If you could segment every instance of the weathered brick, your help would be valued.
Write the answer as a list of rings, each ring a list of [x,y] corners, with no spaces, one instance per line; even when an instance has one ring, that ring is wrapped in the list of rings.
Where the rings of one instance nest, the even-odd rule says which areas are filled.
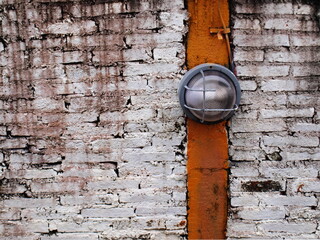
[[[259,199],[253,196],[249,195],[245,195],[245,196],[236,197],[232,197],[231,200],[231,206],[235,207],[240,206],[258,206],[259,202]]]
[[[312,81],[298,80],[267,80],[269,81],[262,82],[261,87],[262,90],[267,92],[270,91],[288,91],[286,92],[295,91],[307,91],[314,90],[317,83]]]
[[[286,125],[284,121],[285,120],[280,119],[276,120],[268,120],[260,121],[258,122],[253,120],[247,119],[239,119],[232,121],[232,131],[235,132],[276,132],[286,130]]]
[[[297,19],[282,19],[272,18],[274,19],[270,19],[266,20],[264,27],[266,29],[286,30],[301,31],[312,31],[316,32],[319,29],[315,22],[316,21],[309,21]]]
[[[284,208],[278,207],[266,207],[262,209],[251,207],[253,208],[249,208],[245,209],[239,211],[238,214],[241,219],[250,220],[271,220],[284,219],[286,213]]]
[[[299,192],[320,192],[320,188],[319,179],[313,178],[315,179],[309,178],[311,179],[306,178],[303,178],[296,180],[292,183],[293,189],[294,191]]]
[[[317,227],[317,225],[316,223],[308,222],[296,223],[280,222],[276,222],[274,223],[263,223],[258,225],[258,228],[260,228],[264,230],[264,231],[275,232],[294,233],[311,233],[315,231]]]
[[[267,118],[265,119],[272,118],[294,118],[305,118],[312,117],[314,114],[314,108],[310,108],[306,109],[281,109],[277,110],[271,109],[262,109],[260,113],[261,113],[262,118]]]
[[[267,137],[263,137],[263,143],[268,146],[292,146],[311,147],[316,147],[319,145],[319,141],[318,137],[306,137],[302,136],[296,137],[288,136],[284,137],[276,136],[265,136]]]
[[[234,60],[236,61],[240,61],[257,62],[262,62],[264,59],[264,51],[260,50],[253,50],[249,52],[247,51],[242,50],[238,50],[234,52]]]
[[[248,35],[238,35],[234,36],[234,38],[233,42],[236,46],[257,47],[265,47],[270,46],[268,47],[281,46],[290,46],[289,40],[289,36],[287,35],[260,35],[250,35],[246,34]]]
[[[118,218],[125,217],[123,218],[132,217],[136,214],[134,214],[134,209],[132,208],[86,208],[81,211],[81,215],[85,217],[94,218]]]
[[[82,34],[95,32],[97,29],[97,27],[94,21],[88,20],[87,21],[75,22],[67,22],[55,23],[48,25],[46,32],[48,33],[55,34]]]
[[[317,204],[317,199],[314,197],[310,197],[292,196],[277,196],[273,197],[265,197],[263,198],[263,202],[268,205],[277,206],[316,206]]]
[[[291,2],[287,2],[289,3],[268,3],[260,5],[256,5],[257,3],[242,4],[238,4],[236,7],[236,12],[239,13],[251,13],[249,14],[256,13],[260,13],[268,15],[279,14],[292,14],[293,12],[293,6]]]
[[[290,67],[288,66],[256,66],[253,65],[249,66],[238,66],[237,68],[238,76],[255,77],[253,76],[268,77],[273,77],[282,76],[280,77],[288,76]]]

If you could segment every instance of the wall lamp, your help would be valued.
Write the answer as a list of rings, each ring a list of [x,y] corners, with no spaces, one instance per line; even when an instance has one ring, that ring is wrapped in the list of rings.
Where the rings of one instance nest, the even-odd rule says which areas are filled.
[[[235,110],[237,110],[240,102],[241,94],[240,86],[236,77],[229,69],[223,66],[215,64],[201,64],[188,71],[182,79],[180,83],[178,92],[180,104],[185,114],[191,119],[204,124],[212,124],[227,120],[233,115]]]

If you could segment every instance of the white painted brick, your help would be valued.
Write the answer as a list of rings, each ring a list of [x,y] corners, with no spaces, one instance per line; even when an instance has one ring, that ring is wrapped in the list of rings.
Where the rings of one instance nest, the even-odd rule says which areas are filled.
[[[265,176],[265,177],[272,178],[277,177],[289,178],[308,177],[317,177],[318,175],[318,170],[313,168],[293,168],[287,167],[285,168],[280,166],[270,167],[263,165],[262,165],[260,170],[261,174]]]
[[[46,178],[52,178],[56,176],[57,176],[57,172],[51,169],[46,170],[42,169],[40,170],[21,170],[14,172],[13,170],[7,173],[6,172],[4,176],[9,179],[14,177],[15,178],[35,179]]]
[[[127,191],[131,189],[138,189],[140,182],[140,180],[138,179],[126,179],[117,180],[107,179],[107,181],[105,180],[88,182],[87,186],[89,189],[96,190],[114,190],[116,189],[121,190],[125,190]]]
[[[21,219],[21,214],[19,210],[17,209],[4,209],[0,210],[0,220],[17,220]]]
[[[53,198],[23,198],[15,197],[15,198],[7,200],[3,200],[2,202],[6,207],[19,208],[39,208],[52,207],[56,205],[56,200]]]
[[[259,47],[264,47],[271,46],[269,47],[278,46],[290,46],[289,39],[288,35],[276,35],[278,34],[270,35],[251,35],[247,34],[249,35],[235,35],[234,38],[233,42],[236,46]]]
[[[309,51],[297,52],[286,52],[283,51],[279,52],[268,52],[266,55],[266,60],[270,62],[319,62],[320,60],[320,53],[316,52]]]
[[[295,180],[292,184],[294,190],[298,192],[320,192],[320,183],[319,179],[313,178],[315,179],[309,178],[311,179],[305,178],[306,179],[300,178],[302,179]]]
[[[320,153],[319,151],[315,153],[310,153],[302,151],[303,152],[288,152],[286,153],[287,159],[288,160],[294,161],[299,160],[320,160]]]
[[[171,60],[176,59],[177,55],[179,51],[177,48],[157,48],[153,50],[154,58],[157,60]]]
[[[262,118],[268,119],[269,118],[302,118],[313,117],[314,113],[314,108],[310,108],[306,109],[281,109],[277,110],[271,109],[262,109],[260,113],[261,113]]]
[[[230,155],[232,156],[232,160],[235,161],[253,161],[258,159],[262,159],[265,158],[263,151],[259,150],[254,150],[249,148],[251,147],[247,147],[251,150],[234,150],[230,149]]]
[[[81,211],[81,215],[85,217],[94,218],[125,218],[132,217],[136,214],[134,214],[134,209],[132,208],[88,208],[89,209],[84,209]]]
[[[178,66],[171,64],[165,63],[145,64],[141,64],[131,63],[133,64],[128,64],[124,71],[124,76],[139,75],[154,74],[176,72],[179,70],[179,66]]]
[[[170,12],[161,12],[159,16],[161,24],[164,25],[165,28],[170,30],[173,32],[179,31],[183,31],[185,27],[184,24],[184,22],[187,18],[187,16],[185,12],[183,11],[178,11],[180,12],[175,12],[175,14],[173,14]]]
[[[314,13],[314,7],[313,9],[312,5],[298,3],[294,5],[294,14],[305,15],[310,15]]]
[[[290,3],[271,3],[261,4],[255,5],[258,3],[252,4],[240,4],[236,5],[236,12],[239,13],[251,13],[249,14],[256,13],[262,13],[270,15],[277,14],[293,14],[293,7],[292,3],[288,2]]]
[[[263,81],[261,85],[261,89],[264,91],[268,92],[269,91],[307,91],[313,89],[314,89],[315,85],[317,84],[310,81],[300,80],[301,81],[295,80],[270,80],[266,81]],[[301,73],[302,72],[298,73],[301,74]]]
[[[252,50],[248,52],[249,51],[240,50],[236,50],[234,53],[234,61],[243,61],[254,62],[254,61],[258,62],[262,62],[264,59],[264,51],[260,50]]]
[[[235,207],[240,206],[258,206],[259,202],[259,199],[251,195],[244,195],[246,196],[235,197],[231,197],[231,206]]]
[[[250,220],[271,220],[284,219],[285,217],[285,209],[280,207],[265,207],[261,209],[251,207],[253,208],[246,208],[242,210],[239,211],[238,214],[241,219]]]
[[[257,76],[264,77],[273,77],[282,76],[280,77],[288,76],[290,67],[288,66],[256,66],[252,65],[250,66],[238,66],[237,68],[238,76],[246,76],[253,77]]]
[[[289,103],[294,105],[303,106],[315,106],[320,104],[320,98],[319,98],[315,95],[310,94],[306,93],[302,93],[297,95],[298,94],[289,95],[288,98]]]
[[[264,28],[267,29],[285,30],[304,31],[317,31],[318,29],[317,25],[316,25],[315,21],[310,21],[295,19],[282,19],[272,18],[274,19],[270,19],[266,20]]]
[[[255,224],[253,223],[245,223],[241,222],[229,221],[228,224],[228,230],[227,234],[229,240],[231,236],[237,237],[235,238],[242,237],[251,237],[257,233],[257,229]]]
[[[315,64],[303,66],[297,66],[293,67],[293,76],[297,77],[300,76],[319,76],[320,74],[320,65],[317,63],[315,63]]]
[[[238,119],[233,121],[232,122],[232,132],[276,132],[286,130],[286,125],[284,121],[285,120],[280,119],[274,120],[276,119],[271,120],[255,121],[256,120],[246,119]]]
[[[78,34],[91,33],[97,30],[97,27],[94,21],[88,20],[87,21],[77,22],[66,22],[50,24],[47,29],[48,34],[49,33],[56,34]]]
[[[99,234],[97,233],[61,233],[63,234],[59,233],[55,235],[53,235],[41,236],[42,240],[89,240],[87,239],[94,240],[98,240],[99,238]]]
[[[35,193],[51,193],[55,192],[59,193],[64,192],[75,192],[80,191],[81,187],[84,184],[80,182],[58,182],[42,183],[34,182],[32,183],[31,184],[31,191]]]
[[[254,30],[258,32],[261,30],[260,22],[261,21],[257,19],[251,20],[253,19],[236,19],[234,25],[234,29],[249,29]]]
[[[317,34],[311,34],[301,37],[300,35],[296,35],[290,36],[290,40],[291,40],[293,46],[307,47],[308,46],[319,46],[320,44],[320,39]]]
[[[130,162],[142,162],[140,161],[149,162],[156,162],[160,161],[164,162],[173,161],[175,160],[175,154],[172,152],[133,152],[131,153],[124,153],[123,156],[123,160]]]
[[[319,124],[307,123],[298,123],[294,124],[290,129],[293,131],[300,132],[320,132],[320,126]]]
[[[267,146],[293,146],[312,147],[317,147],[319,144],[319,139],[316,137],[301,137],[303,136],[298,137],[294,137],[288,136],[284,137],[276,136],[265,136],[267,137],[263,137],[263,143]]]
[[[251,167],[243,166],[243,168],[231,168],[231,174],[235,177],[254,177],[259,176],[259,172],[257,168]],[[255,155],[252,152],[254,152],[253,150],[251,153],[251,155]]]
[[[120,193],[119,195],[119,199],[120,203],[144,203],[146,204],[159,201],[164,203],[170,200],[171,198],[171,194],[161,193],[153,193],[152,191],[148,190],[145,191],[133,192]]]
[[[126,38],[126,43],[130,45],[132,44],[135,45],[149,45],[149,43],[152,47],[152,44],[155,45],[155,43],[160,44],[176,42],[182,42],[183,34],[178,32],[171,33],[173,32],[163,32],[165,33],[157,34],[137,34],[127,35]]]
[[[265,197],[262,200],[265,204],[275,206],[317,206],[317,200],[316,198],[312,196],[312,197],[292,196],[282,196],[268,197],[269,196]]]
[[[139,217],[140,215],[144,216],[157,215],[174,215],[185,216],[187,213],[187,209],[184,207],[138,207],[137,206],[136,213]]]
[[[273,223],[263,223],[258,225],[258,228],[260,228],[264,230],[264,231],[273,232],[295,233],[311,233],[316,231],[317,225],[316,223],[308,222],[293,223],[281,222],[277,222]]]

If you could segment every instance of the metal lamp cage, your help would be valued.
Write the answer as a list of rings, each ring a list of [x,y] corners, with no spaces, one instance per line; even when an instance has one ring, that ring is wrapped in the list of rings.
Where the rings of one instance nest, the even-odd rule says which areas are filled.
[[[241,94],[240,86],[236,77],[228,68],[215,64],[201,64],[187,72],[181,81],[178,92],[180,104],[186,115],[193,120],[206,124],[212,124],[227,120],[233,115],[235,110],[237,110],[240,102]]]

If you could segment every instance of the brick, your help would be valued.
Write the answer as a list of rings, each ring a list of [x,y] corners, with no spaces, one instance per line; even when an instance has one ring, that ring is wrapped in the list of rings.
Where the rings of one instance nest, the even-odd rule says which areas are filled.
[[[288,35],[282,35],[278,34],[270,35],[239,35],[241,34],[234,36],[234,38],[233,42],[236,46],[251,47],[268,47],[283,46],[290,46],[289,39]]]
[[[14,197],[14,198],[2,201],[3,205],[7,206],[5,207],[18,208],[43,208],[52,207],[56,205],[56,200],[53,198],[24,198]]]
[[[175,42],[181,42],[183,41],[183,37],[182,33],[176,32],[175,33],[169,32],[168,33],[164,32],[166,33],[156,34],[135,34],[127,35],[126,38],[126,43],[129,45],[146,45],[150,46],[156,42],[158,44],[163,44]]]
[[[251,13],[249,14],[256,13],[262,13],[270,15],[277,14],[293,14],[293,7],[292,3],[288,2],[289,3],[270,3],[262,4],[258,6],[254,4],[250,4],[242,5],[240,4],[236,5],[236,12],[239,13]]]
[[[157,208],[151,207],[137,207],[136,212],[137,215],[139,216],[158,215],[174,215],[185,216],[187,213],[186,208],[182,207],[155,207]]]
[[[131,217],[135,216],[133,208],[89,208],[81,210],[81,214],[82,216],[92,218],[119,218],[123,217],[124,218]]]
[[[139,30],[149,30],[156,29],[158,26],[156,15],[153,15],[149,13],[145,12],[137,15],[133,18],[122,18],[104,19],[100,19],[99,22],[99,30],[102,31],[104,30],[111,31],[114,33],[121,33],[134,31],[135,32],[139,32]]]
[[[298,3],[294,5],[294,12],[293,12],[294,14],[303,15],[310,15],[315,13],[313,12],[315,12],[313,7],[312,6],[312,5]]]
[[[296,180],[292,183],[293,189],[294,191],[301,192],[320,192],[320,188],[319,179],[314,178],[316,179],[309,178],[311,179],[305,178],[306,179],[301,178],[301,179]]]
[[[286,157],[286,159],[290,161],[309,160],[320,160],[320,152],[310,153],[306,151],[301,151],[299,152],[287,152],[285,153]]]
[[[303,177],[316,177],[318,173],[316,169],[304,167],[293,167],[273,166],[268,166],[264,164],[261,167],[260,171],[264,176],[269,178],[280,177],[294,178]]]
[[[247,29],[254,30],[258,32],[261,30],[260,22],[261,21],[257,19],[251,20],[253,19],[236,19],[234,25],[234,29]]]
[[[2,209],[4,210],[0,210],[0,220],[19,220],[21,217],[20,211],[17,209]]]
[[[314,108],[310,108],[306,109],[281,109],[277,110],[271,109],[262,109],[260,113],[261,113],[262,118],[268,119],[269,118],[304,118],[313,117],[315,111]]]
[[[94,21],[88,20],[87,21],[75,22],[66,22],[56,23],[48,25],[47,29],[47,33],[56,34],[82,34],[95,32],[97,29],[97,27]]]
[[[247,52],[249,51],[240,50],[238,50],[234,52],[234,61],[238,61],[253,62],[262,62],[264,59],[264,51],[260,50],[254,50]]]
[[[258,206],[259,202],[260,202],[258,198],[255,197],[250,195],[245,195],[247,196],[232,197],[231,200],[231,206],[235,207],[240,206]]]
[[[151,203],[159,201],[164,203],[170,200],[171,198],[171,194],[161,193],[153,193],[150,191],[146,191],[142,192],[140,191],[138,192],[120,193],[119,196],[119,202],[122,203],[143,203],[148,204],[146,203]]]
[[[293,67],[293,76],[297,77],[302,76],[319,76],[320,74],[320,65],[318,64],[312,64],[312,66],[308,65],[304,66],[299,66]]]
[[[233,236],[237,238],[240,237],[250,237],[254,236],[257,232],[257,229],[255,224],[253,223],[248,223],[238,222],[232,221],[234,222],[229,222],[228,226],[228,233],[227,231],[228,238],[232,237]]]
[[[282,19],[272,18],[274,19],[270,19],[266,20],[264,27],[266,29],[286,30],[301,31],[310,31],[310,32],[314,31],[314,32],[319,30],[317,29],[319,29],[314,21],[310,21],[295,19]]]
[[[270,120],[256,121],[248,119],[239,119],[232,121],[232,132],[276,132],[286,130],[286,126],[285,122],[281,119],[277,120]]]
[[[305,123],[298,123],[294,124],[290,129],[293,131],[298,132],[320,132],[320,126],[319,124]]]
[[[99,234],[97,233],[66,233],[60,234],[62,233],[59,233],[55,235],[42,236],[41,238],[44,240],[89,240],[87,239],[98,240],[99,238]]]
[[[184,22],[187,18],[187,14],[183,11],[180,11],[173,14],[170,12],[161,12],[159,16],[160,20],[160,25],[163,25],[167,31],[171,31],[174,32],[179,31],[183,31],[185,27]]]
[[[35,193],[55,193],[69,192],[69,193],[81,191],[80,190],[82,186],[84,184],[80,182],[58,182],[42,183],[34,182],[32,183],[31,184],[31,191]]]
[[[319,46],[320,44],[320,40],[317,34],[309,34],[311,35],[307,35],[302,38],[301,37],[300,35],[294,35],[290,36],[290,39],[293,46],[305,47],[312,46]]]
[[[306,233],[311,233],[315,231],[318,224],[310,222],[294,223],[281,222],[277,222],[275,223],[263,223],[258,225],[260,226],[257,226],[265,231],[274,232],[294,233],[301,233],[299,234]]]
[[[263,77],[274,77],[281,76],[281,77],[290,75],[289,74],[289,71],[290,67],[288,66],[257,66],[251,65],[253,66],[238,66],[237,68],[238,76],[243,76],[252,77],[256,76]]]
[[[273,197],[264,197],[262,201],[266,204],[268,205],[277,206],[316,206],[317,204],[317,199],[314,197],[310,197],[292,196],[277,196]]]
[[[294,52],[286,52],[282,51],[280,52],[268,52],[266,55],[266,60],[270,62],[315,62],[319,62],[320,60],[320,54],[316,52],[317,53],[311,52],[313,51]]]
[[[151,65],[149,64],[139,64],[131,63],[133,64],[128,64],[124,71],[124,76],[135,75],[142,75],[153,74],[177,72],[179,70],[179,66],[171,65],[173,64],[163,63],[156,63]]]
[[[263,209],[255,208],[251,207],[253,208],[249,208],[241,210],[238,213],[240,219],[249,220],[273,220],[284,219],[286,213],[284,208],[278,207],[264,207]]]
[[[311,81],[299,80],[301,81],[295,80],[267,80],[269,81],[262,82],[261,87],[262,90],[266,92],[273,91],[284,91],[288,92],[293,91],[309,91],[313,89],[314,90],[315,85],[316,87],[316,83]]]
[[[180,50],[178,48],[174,47],[172,48],[157,48],[153,50],[154,58],[154,59],[159,60],[172,60],[176,59],[177,55],[178,54]]]
[[[312,147],[317,147],[319,144],[319,139],[316,137],[295,137],[287,136],[285,137],[275,136],[273,137],[263,137],[263,143],[268,146],[293,146]]]

